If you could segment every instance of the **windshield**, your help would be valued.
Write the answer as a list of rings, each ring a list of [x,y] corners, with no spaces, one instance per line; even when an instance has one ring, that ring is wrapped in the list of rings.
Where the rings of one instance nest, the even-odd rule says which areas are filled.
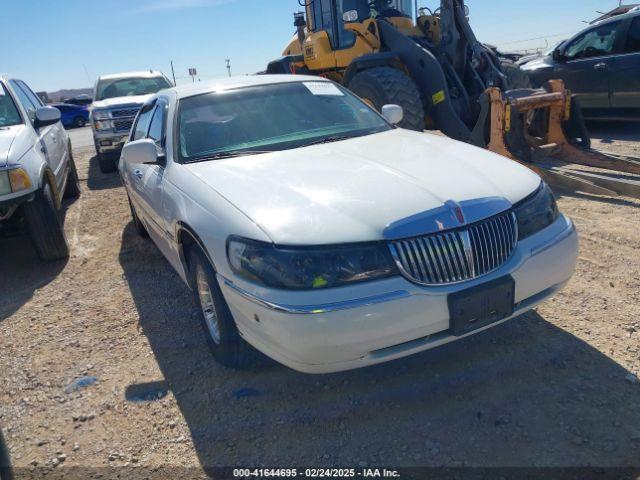
[[[0,128],[21,124],[22,120],[18,110],[12,99],[5,88],[3,84],[0,83]]]
[[[180,160],[187,162],[232,152],[275,151],[290,149],[325,140],[329,141],[347,137],[363,136],[389,130],[390,126],[374,111],[355,96],[334,83],[311,81],[249,87],[227,92],[206,94],[185,99],[180,102],[178,123]]]
[[[413,9],[412,0],[376,0],[376,1],[370,3],[372,4],[380,15],[387,17],[398,17],[402,16],[406,17],[413,18]]]
[[[142,78],[133,78],[128,78],[112,80],[102,80],[98,83],[96,98],[98,100],[103,100],[112,98],[143,95],[153,94],[163,89],[172,87],[164,77]]]

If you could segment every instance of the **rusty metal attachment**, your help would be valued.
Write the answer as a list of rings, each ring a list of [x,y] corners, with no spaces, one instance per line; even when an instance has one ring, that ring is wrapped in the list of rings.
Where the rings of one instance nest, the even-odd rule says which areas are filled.
[[[579,142],[570,140],[566,132],[566,125],[571,120],[573,96],[565,87],[561,80],[553,80],[548,83],[546,92],[535,91],[531,95],[510,98],[498,88],[489,88],[486,93],[490,103],[491,121],[490,137],[488,147],[492,151],[517,161],[529,167],[548,181],[558,187],[598,195],[624,195],[640,198],[640,159],[633,159],[604,154],[593,149],[580,146]],[[521,134],[530,150],[517,155],[508,143],[507,138],[521,118],[525,124]],[[544,134],[531,135],[525,122],[536,112],[543,110],[546,117]]]

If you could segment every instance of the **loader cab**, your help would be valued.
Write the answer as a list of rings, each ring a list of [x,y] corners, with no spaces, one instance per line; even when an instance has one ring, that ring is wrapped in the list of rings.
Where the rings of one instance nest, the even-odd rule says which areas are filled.
[[[408,27],[413,27],[413,11],[412,0],[311,0],[306,4],[307,26],[307,34],[303,47],[303,53],[306,66],[313,71],[345,68],[351,63],[353,59],[363,55],[376,52],[374,48],[353,31],[355,27],[365,30],[369,28],[373,18],[380,17],[388,18],[392,23],[401,22],[408,22]],[[329,77],[339,81],[339,78],[333,78],[329,73]]]

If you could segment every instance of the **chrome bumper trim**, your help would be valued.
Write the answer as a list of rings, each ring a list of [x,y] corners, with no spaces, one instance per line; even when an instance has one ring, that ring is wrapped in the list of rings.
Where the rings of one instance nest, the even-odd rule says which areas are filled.
[[[407,291],[398,291],[357,299],[327,304],[313,305],[293,305],[277,304],[258,297],[237,286],[231,281],[225,278],[224,284],[243,297],[261,306],[278,312],[292,314],[304,314],[308,315],[329,313],[339,311],[369,306],[409,297],[412,295]]]

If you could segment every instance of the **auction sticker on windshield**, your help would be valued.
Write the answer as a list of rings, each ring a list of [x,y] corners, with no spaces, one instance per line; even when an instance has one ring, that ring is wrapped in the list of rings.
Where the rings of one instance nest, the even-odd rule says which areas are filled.
[[[344,96],[344,93],[339,90],[333,83],[327,82],[304,82],[304,84],[309,90],[313,95],[338,96]]]

